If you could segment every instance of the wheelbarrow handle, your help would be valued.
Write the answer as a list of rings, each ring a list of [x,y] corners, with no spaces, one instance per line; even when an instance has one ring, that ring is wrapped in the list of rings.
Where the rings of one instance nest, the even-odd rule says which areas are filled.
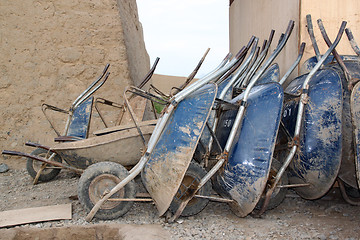
[[[338,53],[335,48],[334,48],[332,52],[336,60],[344,72],[345,77],[349,84],[351,84],[351,76],[349,72],[349,71]],[[329,48],[332,44],[332,43],[327,34],[324,26],[321,19],[318,19],[317,22],[320,29],[322,35],[325,41]]]
[[[304,52],[305,46],[306,45],[305,42],[302,42],[301,47],[300,45],[299,53],[297,58],[287,71],[279,82],[280,86],[281,85],[286,81],[289,76],[293,71],[299,63],[302,57]]]
[[[307,15],[306,16],[307,24],[307,28],[312,44],[316,57],[317,61],[319,61],[321,57],[317,43],[314,35],[313,26],[310,13]]]
[[[77,103],[72,105],[71,109],[74,110],[82,103],[86,100],[96,91],[105,83],[108,78],[108,77],[110,74],[110,72],[107,72],[105,76],[103,81],[101,82],[96,86],[89,92],[86,93],[88,94],[83,95],[82,98],[81,98],[76,102]]]
[[[8,155],[24,157],[30,158],[35,160],[43,162],[54,166],[68,169],[77,173],[82,174],[83,172],[83,170],[79,169],[69,166],[63,164],[55,161],[48,160],[45,158],[29,154],[16,151],[3,150],[2,153],[4,155]]]
[[[155,60],[155,61],[152,67],[147,74],[144,79],[137,87],[141,89],[142,89],[151,78],[155,70],[160,59],[158,56]]]
[[[256,58],[254,58],[254,62],[252,64],[250,69],[245,76],[242,84],[245,86],[249,83],[249,80],[253,77],[255,73],[261,65],[265,59],[273,39],[275,32],[276,31],[272,29],[270,33],[269,38],[268,40],[264,40],[262,48],[260,54],[259,52],[259,56],[256,55]],[[279,43],[281,42],[280,40]]]
[[[252,59],[255,54],[254,60],[255,58],[256,60],[258,51],[259,48],[257,47],[259,39],[256,36],[252,42],[253,43],[252,47],[248,56],[245,60],[244,62],[234,75],[232,80],[230,82],[228,87],[227,85],[221,94],[220,98],[221,98],[222,100],[226,93],[225,90],[227,91],[231,85],[234,85],[235,88],[241,80],[241,76],[245,77],[246,74],[245,74]]]
[[[108,72],[107,74],[108,69],[110,65],[111,64],[107,64],[104,69],[101,75],[81,94],[77,97],[77,98],[73,103],[71,109],[75,109],[76,107],[74,106],[77,106],[82,102],[89,96],[93,93],[94,91],[92,91],[90,95],[88,95],[88,94],[93,87],[105,76],[105,78],[100,85],[101,86],[104,84],[109,74]],[[97,87],[95,91],[98,89],[100,87]],[[86,95],[87,95],[87,97],[83,97]],[[106,73],[106,77],[105,75]]]
[[[359,56],[360,56],[360,49],[358,45],[355,40],[351,30],[349,29],[351,28],[346,28],[345,31],[348,38],[351,46],[355,53]]]
[[[234,81],[238,78],[239,73],[237,72],[245,70],[244,69],[244,67],[242,67],[238,70],[237,70],[241,64],[242,64],[246,56],[248,51],[255,41],[256,45],[257,45],[258,40],[259,39],[254,36],[252,36],[249,41],[247,45],[242,48],[240,52],[241,56],[240,57],[240,61],[236,64],[224,75],[220,78],[219,83],[226,79],[232,74],[234,73],[234,76],[233,75]],[[236,76],[238,77],[235,78],[235,75]],[[236,72],[236,73],[233,72],[237,71]],[[245,61],[246,63],[246,60]]]

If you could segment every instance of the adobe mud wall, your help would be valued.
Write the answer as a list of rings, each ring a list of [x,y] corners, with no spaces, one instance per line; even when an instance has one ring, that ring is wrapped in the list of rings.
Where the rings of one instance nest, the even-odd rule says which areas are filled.
[[[55,1],[51,0],[13,0],[0,2],[0,144],[0,149],[19,150],[29,152],[33,150],[24,148],[23,143],[29,140],[39,142],[43,144],[51,144],[55,135],[41,111],[41,104],[45,102],[65,109],[69,108],[73,100],[82,92],[100,75],[106,63],[110,63],[110,77],[103,87],[95,95],[119,102],[121,101],[124,88],[130,84],[140,82],[149,69],[149,58],[146,51],[143,39],[142,27],[139,22],[136,4],[136,0],[92,0],[88,1],[72,0]],[[59,128],[63,130],[65,123],[64,116],[59,115]]]

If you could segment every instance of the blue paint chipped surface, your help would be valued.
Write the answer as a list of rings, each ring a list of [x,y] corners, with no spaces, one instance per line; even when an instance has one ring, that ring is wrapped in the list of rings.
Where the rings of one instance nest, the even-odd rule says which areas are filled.
[[[229,154],[229,159],[225,166],[223,171],[216,178],[217,184],[221,189],[220,191],[228,195],[237,202],[238,206],[237,208],[239,216],[245,216],[253,210],[260,198],[264,190],[270,169],[274,147],[279,126],[282,106],[283,102],[283,91],[281,86],[275,82],[268,84],[255,86],[250,93],[248,101],[249,105],[246,109],[245,115],[237,137],[233,146]],[[231,122],[236,118],[237,110],[229,110],[220,117],[218,133],[222,135],[220,138],[221,145],[225,145],[228,133],[230,132],[232,126]],[[235,103],[244,96],[240,95],[231,101]]]
[[[342,152],[342,157],[341,164],[339,172],[338,177],[347,184],[355,188],[358,188],[356,177],[355,160],[354,162],[355,156],[354,141],[353,137],[354,129],[352,121],[351,111],[350,106],[350,92],[348,88],[348,83],[342,70],[340,66],[336,63],[327,65],[327,67],[336,70],[341,77],[343,89],[343,106],[342,127],[343,125],[342,133],[343,137]],[[345,60],[344,63],[349,71],[352,78],[358,78],[359,80],[360,74],[359,72],[360,68],[360,62],[353,60]]]
[[[196,145],[197,145],[214,102],[217,91],[217,87],[213,84],[209,84],[196,91],[180,102],[170,117],[165,127],[142,172],[142,180],[147,190],[154,200],[161,216],[166,211],[170,204],[178,189],[192,158]]]
[[[352,115],[354,123],[355,129],[354,127],[355,144],[355,148],[356,156],[355,160],[356,172],[356,177],[358,186],[360,186],[360,82],[358,83],[357,83],[353,89],[351,97],[351,103]]]
[[[263,73],[256,83],[256,85],[258,85],[273,82],[279,82],[280,78],[280,72],[279,65],[276,63],[274,63]]]
[[[310,72],[317,63],[317,60],[315,56],[313,56],[305,61],[301,67],[300,72],[301,74],[305,74]],[[340,56],[343,61],[358,61],[358,57],[353,55],[344,55]],[[324,65],[328,65],[334,63],[336,63],[337,64],[335,59],[333,55],[331,55],[327,57],[323,64]]]
[[[91,113],[93,102],[94,97],[90,97],[90,98],[86,100],[77,107],[74,112],[71,120],[70,123],[67,136],[72,136],[86,139],[88,135],[88,128],[90,123]]]
[[[309,86],[309,98],[305,108],[300,135],[300,147],[289,166],[289,182],[294,184],[301,183],[309,183],[309,186],[295,188],[295,191],[302,197],[308,199],[315,199],[323,196],[330,188],[337,177],[341,162],[342,142],[342,112],[343,108],[342,89],[341,79],[337,72],[331,69],[319,70],[310,81]],[[292,101],[285,105],[283,115],[283,121],[285,126],[292,136],[294,131],[297,114],[296,101]],[[296,93],[300,88],[307,75],[303,75],[293,81],[285,91],[292,94]]]

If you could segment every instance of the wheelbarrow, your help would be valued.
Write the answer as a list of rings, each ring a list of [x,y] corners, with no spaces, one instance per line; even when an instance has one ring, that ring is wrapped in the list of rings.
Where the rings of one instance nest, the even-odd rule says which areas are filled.
[[[216,143],[220,150],[220,154],[216,156],[217,161],[195,188],[189,187],[176,212],[169,220],[171,222],[180,216],[187,204],[201,187],[211,178],[214,177],[215,187],[219,193],[223,196],[223,201],[229,203],[238,216],[244,217],[252,211],[264,191],[270,169],[272,152],[276,139],[277,129],[279,125],[282,102],[282,87],[277,83],[272,83],[256,86],[255,85],[257,81],[280,51],[284,46],[290,35],[294,22],[290,21],[286,32],[277,47],[264,64],[251,79],[245,90],[241,95],[227,103],[225,106],[233,110],[230,118],[227,118],[225,111],[220,118],[216,133],[223,134],[224,128],[228,128],[222,139],[218,136],[214,137]],[[261,155],[263,171],[253,171],[249,168],[253,165],[247,148],[243,147],[247,141],[252,142],[254,138],[260,141],[260,146],[251,144],[249,152],[258,151],[256,159]],[[270,118],[269,123],[268,130],[260,131],[253,122],[256,118],[255,116],[260,114],[257,109],[262,105],[264,106],[266,118]],[[225,143],[225,147],[222,149],[221,139]],[[257,121],[263,121],[264,117],[260,116]],[[252,178],[251,174],[255,174]]]
[[[222,102],[230,101],[233,97],[233,91],[236,92],[237,91],[235,87],[239,85],[244,81],[244,79],[253,74],[254,68],[255,64],[258,67],[260,61],[258,59],[262,62],[264,58],[265,58],[271,43],[274,34],[274,30],[272,30],[268,41],[265,40],[259,57],[259,52],[260,48],[257,46],[258,42],[258,38],[252,37],[247,45],[244,49],[244,57],[252,45],[251,51],[244,62],[238,70],[234,74],[225,76],[223,81],[219,81],[218,86],[218,92],[217,100],[220,106]],[[216,128],[218,124],[218,118],[219,114],[216,114],[215,108],[211,114],[208,121],[209,129],[205,129],[203,134],[197,147],[194,157],[195,160],[202,163],[205,167],[208,167],[208,162],[213,143],[214,138],[211,137],[211,131],[213,135],[216,131]],[[261,75],[259,81],[264,81],[264,79],[268,79],[268,81],[276,81],[277,77],[279,77],[279,68],[277,64],[273,64]]]
[[[343,142],[343,90],[341,77],[338,72],[331,68],[320,68],[329,58],[330,53],[333,51],[340,40],[347,22],[343,22],[335,41],[331,44],[329,48],[323,56],[318,58],[317,62],[310,72],[294,79],[285,90],[285,100],[282,118],[282,127],[279,133],[279,137],[276,154],[283,164],[279,172],[283,172],[288,167],[288,175],[289,183],[294,186],[295,191],[302,197],[306,199],[316,199],[321,197],[326,194],[333,184],[337,177],[340,168]],[[275,183],[279,180],[278,176],[276,176]],[[270,198],[267,195],[265,202]],[[313,25],[308,23],[308,27]]]
[[[30,176],[34,178],[34,184],[39,180],[44,182],[49,181],[56,177],[62,168],[66,168],[82,174],[82,170],[94,163],[104,161],[112,161],[120,163],[125,166],[133,166],[137,163],[156,124],[156,120],[145,121],[138,123],[137,117],[142,119],[145,109],[146,102],[141,100],[151,99],[151,103],[157,102],[164,105],[167,102],[154,95],[147,95],[142,89],[148,82],[151,78],[160,59],[156,58],[155,62],[140,84],[136,87],[131,87],[127,88],[124,94],[124,103],[120,104],[103,98],[96,98],[94,102],[93,94],[105,83],[109,75],[108,71],[109,63],[105,68],[101,76],[90,85],[73,103],[68,111],[48,104],[42,104],[43,113],[58,137],[54,139],[60,143],[51,147],[29,142],[25,145],[38,148],[30,154],[23,153],[12,151],[3,151],[3,154],[22,156],[28,158],[26,166]],[[109,127],[101,111],[100,104],[113,107],[121,111],[114,127]],[[47,113],[47,109],[69,115],[63,133],[57,130]],[[93,132],[95,136],[88,138],[88,134],[93,105],[106,129]],[[185,87],[188,83],[192,81],[198,70],[202,64],[209,50],[208,48],[200,61],[181,87]],[[134,99],[139,95],[144,98]],[[67,165],[61,164],[64,159]],[[123,124],[130,121],[130,124]],[[138,105],[143,105],[139,109]],[[136,109],[133,109],[133,104]]]
[[[243,202],[239,216],[245,216],[250,213],[257,215],[262,213],[257,213],[258,209],[263,211],[277,207],[283,200],[289,187],[286,173],[280,172],[282,164],[274,155],[274,144],[277,143],[276,136],[278,135],[279,119],[281,115],[283,92],[279,85],[281,86],[298,64],[303,54],[305,43],[301,43],[298,57],[280,80],[279,67],[276,63],[271,65],[261,76],[256,82],[254,87],[250,93],[249,98],[253,105],[248,107],[244,120],[240,137],[234,148],[235,148],[232,158],[232,165],[229,171],[234,171],[238,177],[235,181],[238,185],[256,182],[265,184],[265,188],[260,187],[256,187],[248,189],[242,187],[244,196],[239,202]],[[234,121],[235,110],[227,109],[223,114],[218,134],[219,142],[223,145],[229,131],[228,123]],[[244,93],[231,101],[234,102],[242,98]],[[266,195],[270,196],[268,202],[264,203]],[[224,192],[224,187],[220,187],[219,190]],[[249,181],[241,184],[248,177]],[[246,195],[250,197],[246,203]],[[235,169],[242,165],[242,169]],[[267,180],[265,182],[265,176],[267,176]],[[277,176],[279,180],[275,182]],[[262,121],[266,118],[266,122]],[[240,91],[236,90],[237,94]],[[244,203],[248,204],[247,207]]]
[[[349,56],[346,60],[334,50],[333,54],[336,60],[337,64],[329,64],[328,67],[333,67],[341,76],[344,90],[343,122],[344,120],[343,131],[343,141],[344,141],[342,161],[338,177],[338,181],[342,195],[347,202],[353,205],[360,205],[359,196],[360,191],[359,190],[360,177],[359,170],[359,158],[358,129],[360,125],[358,114],[359,111],[357,106],[359,93],[360,69],[360,62],[358,58],[358,49],[359,49],[354,39],[350,29],[345,29],[350,43],[357,56],[352,56],[352,60]],[[321,32],[326,43],[329,45],[330,41],[321,20],[319,18],[318,22]],[[355,201],[349,197],[353,193],[357,193],[355,197]]]
[[[143,133],[140,137],[136,128],[132,125],[117,126],[114,128],[110,128],[94,133],[102,136],[88,138],[88,133],[94,100],[93,94],[105,83],[110,73],[108,72],[109,64],[107,64],[99,78],[92,83],[72,104],[68,111],[48,104],[43,104],[42,109],[43,113],[58,137],[54,140],[62,142],[51,147],[29,142],[25,145],[38,148],[30,154],[13,151],[3,150],[3,154],[28,157],[26,167],[29,174],[34,180],[34,185],[39,180],[44,182],[52,180],[58,175],[62,168],[65,168],[80,173],[88,166],[97,161],[111,160],[115,159],[107,154],[101,153],[101,149],[106,149],[106,153],[111,153],[110,149],[120,151],[114,145],[120,141],[124,148],[129,153],[128,158],[117,159],[127,165],[134,165],[141,154],[140,148],[144,148],[145,142],[141,146],[141,139],[144,141],[149,138],[156,123],[156,121],[145,122],[140,125],[143,129]],[[47,114],[47,109],[68,115],[65,128],[62,134],[57,130]],[[139,87],[143,87],[150,79],[155,69],[159,59],[156,59],[155,63]],[[119,104],[106,100],[106,104],[114,106],[124,110],[124,105]],[[129,146],[139,148],[138,152],[128,150]],[[132,109],[127,99],[127,109]],[[67,163],[63,165],[63,160]],[[100,112],[98,112],[102,120]],[[124,112],[122,110],[122,117]]]
[[[252,36],[246,48],[242,49],[245,56],[247,51],[253,45],[249,55],[239,69],[231,76],[222,82],[218,83],[218,94],[216,102],[220,106],[216,107],[218,112],[220,107],[222,109],[221,105],[228,106],[232,106],[232,108],[239,109],[235,102],[231,102],[233,85],[241,78],[242,74],[246,74],[246,68],[252,65],[249,64],[251,60],[256,54],[257,45],[258,39],[253,37]],[[225,120],[221,118],[220,124],[218,124],[219,118],[218,119],[219,114],[214,114],[214,109],[209,118],[207,125],[208,129],[203,134],[197,147],[197,153],[193,156],[199,162],[206,167],[210,167],[208,165],[209,156],[214,155],[213,149],[211,152],[207,149],[212,149],[213,139],[216,143],[215,146],[221,144],[216,136],[218,132],[223,133],[222,129],[217,132],[217,126],[231,126],[235,117],[229,121]],[[189,193],[196,184],[190,185],[192,184],[185,183],[183,187],[179,189],[177,194],[174,198],[169,210],[175,215],[167,220],[170,222],[173,221],[181,214],[181,216],[189,216],[195,212],[193,211],[189,211],[189,205],[192,205],[193,199],[189,198]],[[262,82],[265,79],[270,82],[278,76],[278,67],[275,63],[261,75],[258,76]],[[228,202],[233,201],[228,199],[215,197],[208,198],[213,201]],[[187,202],[187,199],[190,199],[186,206],[181,213],[181,206],[184,206],[183,202]],[[199,192],[209,184],[209,180],[203,187],[199,187]],[[272,60],[268,61],[263,69],[266,69],[274,58]],[[272,31],[269,38],[271,39],[274,32]],[[281,48],[277,49],[277,54],[281,49]],[[225,143],[227,138],[222,138],[220,141],[225,139]],[[206,207],[204,203],[201,207]],[[269,39],[268,43],[272,42]],[[269,47],[268,45],[265,49]]]
[[[354,134],[355,138],[355,168],[356,172],[357,186],[351,186],[345,190],[345,187],[340,184],[344,197],[349,203],[354,205],[358,205],[358,201],[354,203],[354,201],[349,201],[349,196],[359,199],[360,197],[360,139],[360,134],[359,130],[360,126],[360,122],[359,113],[360,113],[359,106],[360,84],[356,83],[352,90],[350,98],[350,106],[352,115],[353,129]],[[356,61],[357,59],[359,62],[360,49],[356,42],[350,29],[348,28],[345,30],[348,37],[350,43],[354,51],[357,55]]]
[[[176,193],[181,184],[183,178],[192,158],[193,153],[203,130],[216,96],[217,88],[214,84],[206,84],[212,81],[216,81],[234,65],[238,62],[240,56],[237,56],[227,64],[214,72],[190,85],[171,98],[162,115],[158,120],[153,133],[150,138],[145,152],[138,163],[128,172],[122,165],[113,163],[100,163],[90,166],[82,175],[79,182],[79,200],[87,210],[91,210],[85,220],[89,221],[96,215],[97,218],[106,219],[118,217],[124,214],[128,209],[132,202],[136,200],[133,195],[133,180],[141,171],[144,185],[158,208],[160,215],[164,214],[170,205],[173,197]],[[101,206],[105,203],[104,207]]]
[[[337,180],[344,199],[351,204],[355,205],[359,205],[359,201],[348,198],[350,195],[359,198],[359,185],[358,156],[356,135],[359,124],[355,115],[356,113],[356,99],[358,88],[356,87],[360,77],[359,72],[360,69],[358,56],[349,55],[341,56],[333,49],[333,56],[327,58],[324,62],[324,69],[334,69],[341,79],[343,100],[342,113],[342,146],[340,146],[342,150],[342,154],[340,167]],[[309,33],[312,40],[316,56],[306,61],[302,70],[305,71],[313,67],[319,57],[319,52],[312,30],[311,16],[307,15],[307,20],[310,27]],[[358,54],[358,47],[353,37],[350,29],[346,29],[347,36],[354,51]],[[329,46],[331,42],[327,35],[321,20],[319,18],[318,24],[324,39]]]

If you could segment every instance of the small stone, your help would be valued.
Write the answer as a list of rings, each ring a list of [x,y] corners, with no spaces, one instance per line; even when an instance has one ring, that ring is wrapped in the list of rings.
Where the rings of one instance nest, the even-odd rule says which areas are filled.
[[[5,163],[1,163],[0,166],[0,173],[4,173],[8,171],[9,169],[9,168]]]
[[[323,234],[316,236],[319,237],[317,238],[321,240],[325,240],[328,238]]]
[[[181,224],[185,221],[182,219],[180,219],[176,221],[178,224]]]

